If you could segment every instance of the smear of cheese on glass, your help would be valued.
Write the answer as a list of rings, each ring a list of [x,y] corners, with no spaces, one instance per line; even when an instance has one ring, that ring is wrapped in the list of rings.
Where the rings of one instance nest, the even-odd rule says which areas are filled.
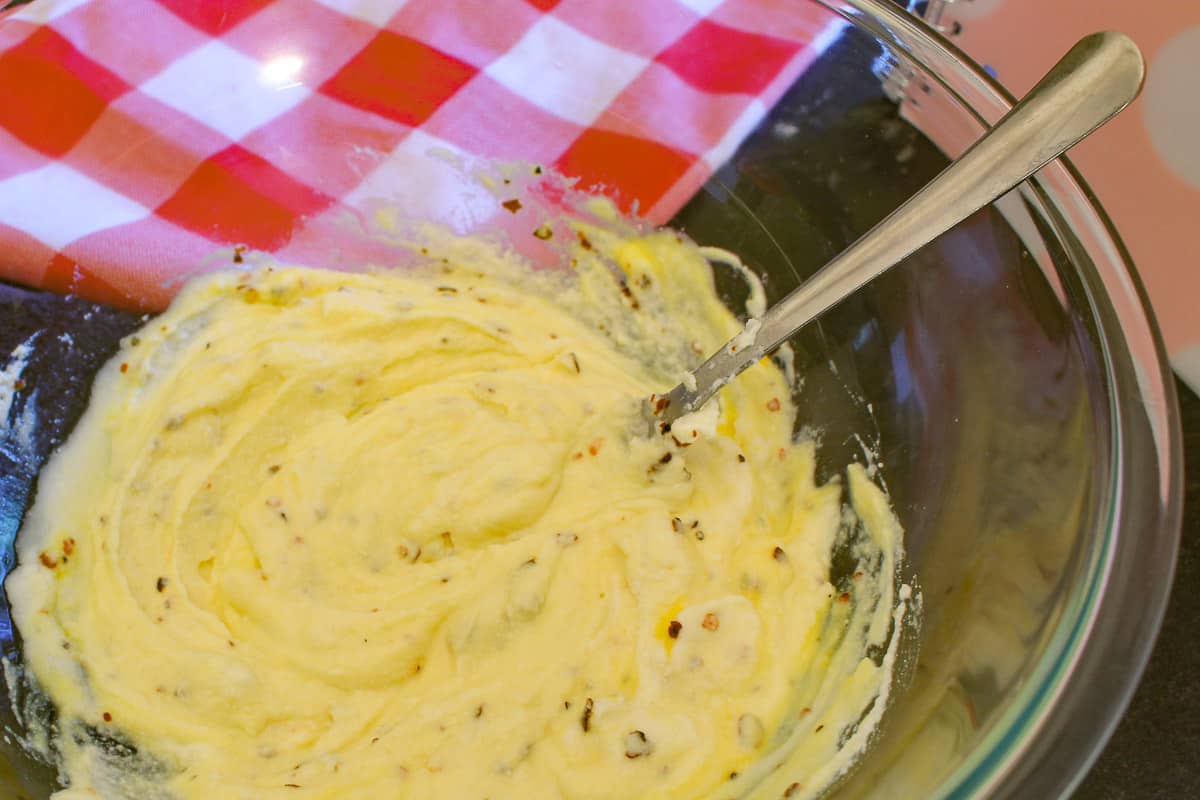
[[[900,534],[883,496],[856,466],[846,482],[814,483],[814,445],[793,439],[792,391],[778,367],[765,360],[723,389],[717,402],[660,436],[647,437],[641,404],[740,329],[716,295],[709,265],[695,247],[669,231],[625,236],[589,228],[573,251],[573,269],[534,271],[477,240],[443,240],[422,269],[351,274],[296,267],[222,273],[191,282],[167,311],[129,339],[99,376],[87,415],[44,471],[19,543],[21,565],[7,583],[29,673],[60,713],[50,752],[73,798],[704,798],[813,796],[842,774],[862,751],[885,705],[905,591],[893,591]],[[837,546],[857,565],[835,585],[831,558]]]

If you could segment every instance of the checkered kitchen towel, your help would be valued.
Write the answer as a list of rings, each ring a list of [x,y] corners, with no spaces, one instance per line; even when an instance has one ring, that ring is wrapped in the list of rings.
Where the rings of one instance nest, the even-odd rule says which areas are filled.
[[[158,309],[213,250],[241,245],[287,257],[332,217],[381,197],[419,217],[438,218],[434,205],[460,201],[431,151],[552,165],[585,187],[600,186],[656,223],[668,219],[727,157],[839,28],[829,14],[797,0],[37,0],[0,18],[0,277],[126,306]]]

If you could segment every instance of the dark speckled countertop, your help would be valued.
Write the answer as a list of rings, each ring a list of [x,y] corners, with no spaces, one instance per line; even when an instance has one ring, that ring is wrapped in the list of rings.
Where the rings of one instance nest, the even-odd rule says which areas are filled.
[[[1200,623],[1200,397],[1177,381],[1181,411],[1185,457],[1185,496],[1181,546],[1174,586],[1162,630],[1146,672],[1129,709],[1103,753],[1075,795],[1078,800],[1123,800],[1127,798],[1200,798],[1200,660],[1200,650],[1194,632]]]

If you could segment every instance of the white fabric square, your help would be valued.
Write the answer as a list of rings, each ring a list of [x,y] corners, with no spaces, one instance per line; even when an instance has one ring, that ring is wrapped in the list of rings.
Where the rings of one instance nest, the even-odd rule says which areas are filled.
[[[512,49],[485,69],[487,74],[520,96],[552,113],[582,125],[591,124],[648,64],[648,60],[603,44],[548,15],[531,27]]]
[[[85,4],[91,0],[40,0],[40,2],[32,3],[13,13],[10,18],[41,24],[54,20]]]
[[[378,0],[314,0],[318,3],[343,14],[366,22],[375,26],[381,28],[405,6],[408,0],[392,0],[385,2]]]
[[[472,174],[468,156],[452,144],[417,129],[412,131],[366,179],[345,198],[346,205],[366,210],[374,200],[403,219],[434,222],[447,226],[459,233],[468,233],[481,222],[490,218],[498,210],[498,202]]]
[[[680,4],[688,8],[702,16],[706,16],[722,4],[725,0],[677,0]]]
[[[87,235],[144,218],[150,214],[149,210],[132,200],[107,188],[60,162],[52,162],[43,167],[0,181],[0,222],[23,231],[57,250]]]
[[[260,64],[217,41],[213,40],[174,62],[141,86],[143,92],[235,140],[293,108],[311,93],[296,81],[280,85],[272,63]]]
[[[753,99],[730,127],[719,143],[708,152],[704,154],[703,159],[714,171],[718,169],[733,156],[743,141],[749,136],[765,117],[768,110],[760,100]]]

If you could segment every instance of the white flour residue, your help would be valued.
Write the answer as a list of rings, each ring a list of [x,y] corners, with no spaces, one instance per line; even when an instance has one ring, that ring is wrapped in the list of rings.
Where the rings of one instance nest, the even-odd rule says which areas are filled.
[[[38,335],[35,333],[13,350],[4,368],[0,373],[0,433],[5,433],[14,428],[21,432],[18,426],[31,425],[33,420],[24,421],[27,414],[22,414],[22,420],[13,421],[9,420],[13,402],[17,392],[24,388],[24,383],[21,377],[32,352],[32,347]]]
[[[4,728],[4,737],[6,741],[19,747],[34,760],[44,762],[50,757],[50,733],[45,724],[37,715],[21,698],[19,688],[25,680],[19,666],[8,658],[2,657],[0,663],[8,693],[9,705],[19,726],[24,729],[23,734],[10,727]]]
[[[23,406],[19,415],[10,422],[5,422],[5,431],[9,432],[14,443],[16,452],[25,456],[32,455],[34,451],[34,436],[36,425],[36,406],[35,402],[36,392],[30,394],[29,401]]]
[[[6,657],[0,659],[0,668],[2,668],[6,686],[8,690],[9,704],[18,723],[24,727],[25,723],[23,709],[20,703],[17,688],[21,679],[17,666]],[[21,738],[15,732],[10,730],[8,734]]]
[[[4,369],[0,373],[0,440],[4,440],[19,453],[31,453],[34,449],[34,430],[37,424],[32,392],[19,414],[13,420],[12,405],[17,398],[17,392],[22,391],[26,385],[22,375],[34,349],[37,332],[12,350]]]

